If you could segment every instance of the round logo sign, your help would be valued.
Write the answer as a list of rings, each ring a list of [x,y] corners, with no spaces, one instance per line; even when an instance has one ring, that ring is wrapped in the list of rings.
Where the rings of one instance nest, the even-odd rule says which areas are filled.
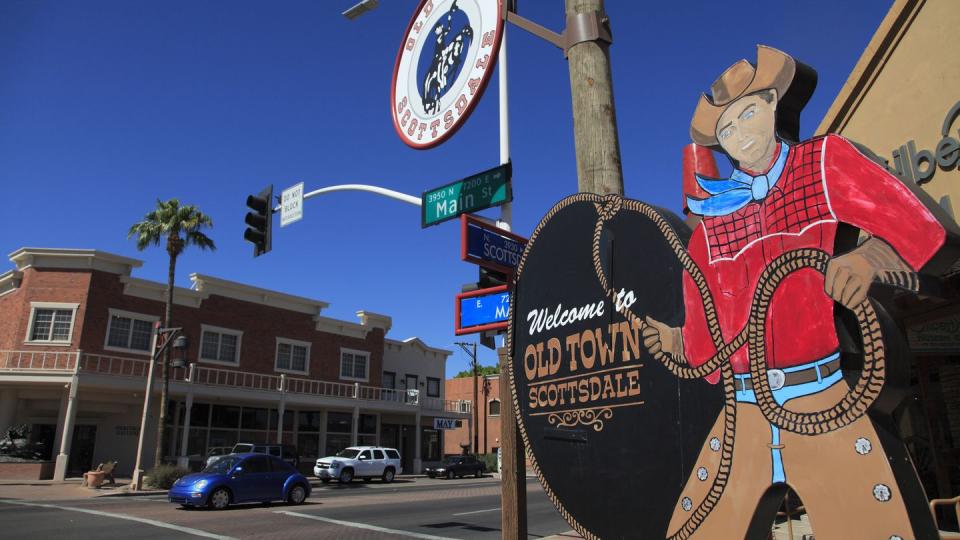
[[[699,503],[687,496],[691,488],[710,485],[717,471],[696,461],[700,450],[709,440],[724,399],[720,388],[701,379],[679,379],[646,351],[639,321],[622,315],[627,309],[678,327],[684,320],[681,265],[657,223],[641,213],[627,210],[628,200],[615,215],[604,214],[607,199],[591,194],[579,194],[559,202],[533,232],[518,268],[509,337],[511,389],[522,437],[541,484],[560,512],[584,538],[668,538],[671,521],[682,523]],[[672,214],[654,211],[682,237],[690,230]],[[692,476],[696,485],[683,487]]]
[[[409,23],[395,63],[391,96],[391,107],[394,126],[401,139],[412,148],[425,149],[439,144],[454,134],[465,121],[479,99],[494,69],[502,35],[501,0],[423,0]]]

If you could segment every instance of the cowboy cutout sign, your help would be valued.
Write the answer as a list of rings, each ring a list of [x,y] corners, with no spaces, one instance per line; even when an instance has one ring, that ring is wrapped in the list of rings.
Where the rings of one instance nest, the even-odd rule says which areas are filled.
[[[799,114],[815,88],[816,72],[779,50],[758,45],[756,64],[741,59],[721,74],[696,106],[690,129],[693,142],[727,154],[735,169],[729,178],[696,178],[703,192],[686,200],[691,212],[703,218],[692,232],[671,214],[638,201],[582,194],[561,201],[536,228],[518,271],[511,337],[513,352],[510,374],[522,433],[542,482],[563,515],[586,537],[765,539],[788,487],[801,497],[817,539],[882,539],[937,538],[925,495],[890,415],[902,401],[910,359],[898,331],[880,303],[870,298],[880,284],[918,293],[929,276],[940,276],[957,258],[956,226],[928,197],[891,174],[854,143],[834,134],[798,142]],[[626,431],[628,437],[650,437],[649,430],[658,430],[658,445],[675,445],[658,467],[638,471],[629,484],[637,497],[670,498],[664,517],[649,517],[638,507],[631,516],[632,528],[604,529],[606,523],[560,491],[552,462],[575,439],[602,444],[604,433],[637,425],[645,432]],[[574,286],[557,280],[588,273],[605,300],[586,311],[563,311],[558,299]],[[583,337],[558,336],[553,347],[537,306],[558,303],[552,326],[577,325],[590,318],[591,350]],[[567,250],[583,241],[590,263],[558,263],[560,232]],[[647,460],[657,448],[621,438],[618,445],[634,445],[634,460]],[[549,292],[530,278],[535,267],[556,276]],[[610,360],[589,379],[584,376],[588,349],[592,358]],[[603,380],[616,369],[626,370],[623,385],[616,378],[609,394]],[[575,474],[586,445],[565,464]],[[555,411],[568,413],[549,425],[537,423]],[[583,235],[574,230],[587,216],[593,218]],[[579,492],[590,492],[589,482],[580,478]],[[682,478],[671,476],[659,469],[681,470]],[[636,337],[643,343],[639,355],[632,345]],[[586,424],[597,432],[573,433]]]

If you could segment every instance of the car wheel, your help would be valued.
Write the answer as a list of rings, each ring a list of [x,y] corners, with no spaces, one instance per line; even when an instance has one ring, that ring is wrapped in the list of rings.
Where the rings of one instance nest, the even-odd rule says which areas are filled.
[[[395,472],[393,468],[386,468],[382,476],[382,481],[385,483],[392,483],[395,477]]]
[[[303,503],[306,498],[306,491],[303,485],[298,484],[292,487],[288,495],[287,502],[292,505],[298,505]]]
[[[345,484],[352,482],[353,478],[353,470],[348,468],[342,471],[339,476],[338,481]]]
[[[477,478],[481,478],[482,476],[482,472],[478,467],[475,472],[475,477]]]
[[[231,499],[230,491],[225,488],[217,488],[211,495],[208,503],[210,507],[216,510],[222,510],[229,506]]]
[[[455,478],[455,473],[452,471],[448,471],[447,474],[447,479],[452,480]]]
[[[324,484],[329,484],[331,480],[332,479],[326,478],[324,478],[320,481]]]

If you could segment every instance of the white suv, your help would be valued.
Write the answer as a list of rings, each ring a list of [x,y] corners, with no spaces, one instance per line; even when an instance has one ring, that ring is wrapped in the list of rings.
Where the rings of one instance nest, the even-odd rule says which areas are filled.
[[[401,457],[397,449],[368,446],[348,447],[333,456],[317,459],[314,469],[314,473],[324,484],[336,478],[340,483],[349,483],[355,478],[363,478],[366,482],[375,477],[379,477],[386,483],[392,482],[397,474],[402,473]]]

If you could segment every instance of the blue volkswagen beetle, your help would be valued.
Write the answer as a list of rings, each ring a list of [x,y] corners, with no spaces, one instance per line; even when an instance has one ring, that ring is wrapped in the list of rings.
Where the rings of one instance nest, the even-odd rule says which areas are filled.
[[[293,504],[301,504],[310,495],[311,487],[307,479],[287,463],[276,457],[257,453],[228,454],[205,468],[202,472],[188,475],[178,479],[168,493],[168,501],[187,507],[207,506],[214,509],[223,509],[231,504],[246,502],[268,502],[280,500]]]

